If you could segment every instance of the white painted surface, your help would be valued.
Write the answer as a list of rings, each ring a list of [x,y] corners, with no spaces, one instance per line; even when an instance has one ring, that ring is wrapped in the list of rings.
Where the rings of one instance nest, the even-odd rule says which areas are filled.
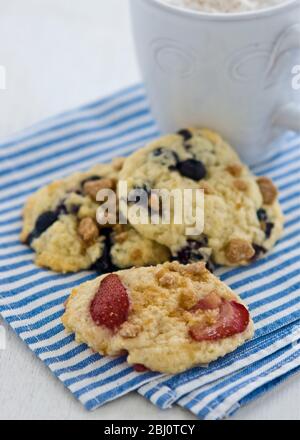
[[[139,80],[129,28],[127,0],[15,0],[0,0],[0,64],[7,68],[7,90],[0,92],[0,137],[8,135],[43,118],[93,99]],[[83,408],[41,362],[30,351],[10,329],[6,327],[7,349],[0,352],[0,419],[112,419],[192,420],[192,415],[176,407],[167,411],[160,411],[141,397],[134,393],[105,406],[93,413],[86,412]],[[300,419],[300,376],[297,375],[262,398],[239,411],[235,419]]]

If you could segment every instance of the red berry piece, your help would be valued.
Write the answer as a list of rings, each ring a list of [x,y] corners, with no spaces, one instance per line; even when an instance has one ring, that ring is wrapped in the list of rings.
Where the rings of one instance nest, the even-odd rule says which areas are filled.
[[[134,371],[140,373],[146,372],[150,370],[142,364],[134,364],[133,367]]]
[[[100,326],[102,325],[113,331],[117,330],[128,318],[129,306],[129,300],[127,292],[120,279],[116,274],[110,274],[103,279],[93,300],[90,307],[90,311],[92,318],[96,325]]]
[[[205,327],[198,325],[193,326],[190,330],[190,336],[197,342],[223,339],[245,331],[249,323],[250,318],[248,310],[241,304],[234,301],[223,301],[220,310],[219,317],[216,323],[210,326]]]

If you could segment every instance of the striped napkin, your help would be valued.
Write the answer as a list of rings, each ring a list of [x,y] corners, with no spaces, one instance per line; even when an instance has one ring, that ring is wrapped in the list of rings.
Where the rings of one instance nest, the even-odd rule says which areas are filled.
[[[121,358],[104,358],[74,341],[74,336],[66,334],[60,321],[63,310],[63,304],[73,287],[97,275],[90,272],[62,275],[36,267],[33,263],[33,253],[19,242],[22,206],[30,193],[53,180],[101,162],[110,161],[114,156],[126,155],[159,135],[156,125],[151,116],[143,86],[134,86],[91,104],[63,114],[36,125],[0,144],[0,312],[3,317],[34,352],[88,409],[94,409],[135,389],[161,408],[169,407],[176,402],[203,418],[218,418],[230,414],[243,404],[264,392],[298,370],[300,363],[297,342],[300,338],[300,275],[299,232],[300,162],[299,139],[288,136],[283,153],[277,153],[268,161],[256,167],[257,174],[269,174],[278,184],[286,217],[285,236],[270,255],[248,268],[220,270],[218,274],[243,297],[250,307],[256,326],[255,339],[247,343],[236,352],[210,365],[210,368],[196,368],[186,373],[170,377],[149,372],[137,373]]]

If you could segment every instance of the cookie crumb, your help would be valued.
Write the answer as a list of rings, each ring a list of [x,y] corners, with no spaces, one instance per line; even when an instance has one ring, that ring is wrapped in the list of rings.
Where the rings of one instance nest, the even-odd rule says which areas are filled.
[[[182,289],[181,295],[180,296],[180,300],[179,302],[181,307],[185,310],[191,310],[193,306],[197,303],[197,297],[195,293],[191,290],[187,289]]]
[[[203,190],[205,195],[211,195],[215,194],[215,193],[212,187],[206,182],[202,181],[199,185],[199,189],[202,189]]]
[[[166,273],[160,274],[158,272],[157,277],[158,281],[161,286],[164,287],[170,288],[178,286],[177,285],[177,279],[175,275],[175,274],[170,273]]]
[[[205,262],[202,261],[202,262],[191,264],[184,268],[185,274],[193,276],[197,276],[202,275],[206,272],[206,267]]]
[[[141,328],[139,325],[127,322],[125,322],[119,331],[119,335],[124,338],[135,338],[138,334],[140,332]]]

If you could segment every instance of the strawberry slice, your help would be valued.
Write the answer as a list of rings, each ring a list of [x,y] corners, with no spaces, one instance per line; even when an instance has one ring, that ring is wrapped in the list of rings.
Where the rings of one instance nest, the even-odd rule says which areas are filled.
[[[215,309],[220,307],[222,303],[222,299],[214,292],[212,292],[202,299],[191,309],[190,310],[191,312],[195,312],[198,310],[208,310]]]
[[[223,300],[221,305],[218,319],[216,323],[210,326],[196,325],[190,329],[190,335],[194,340],[199,342],[223,339],[243,332],[247,328],[250,319],[248,310],[241,304],[237,302]]]
[[[129,306],[129,300],[127,292],[120,279],[116,274],[110,274],[103,279],[93,300],[90,307],[90,311],[92,318],[96,325],[100,326],[102,325],[113,331],[117,330],[128,318]]]
[[[133,367],[134,371],[140,373],[146,372],[151,370],[149,370],[149,369],[142,364],[134,364]]]

